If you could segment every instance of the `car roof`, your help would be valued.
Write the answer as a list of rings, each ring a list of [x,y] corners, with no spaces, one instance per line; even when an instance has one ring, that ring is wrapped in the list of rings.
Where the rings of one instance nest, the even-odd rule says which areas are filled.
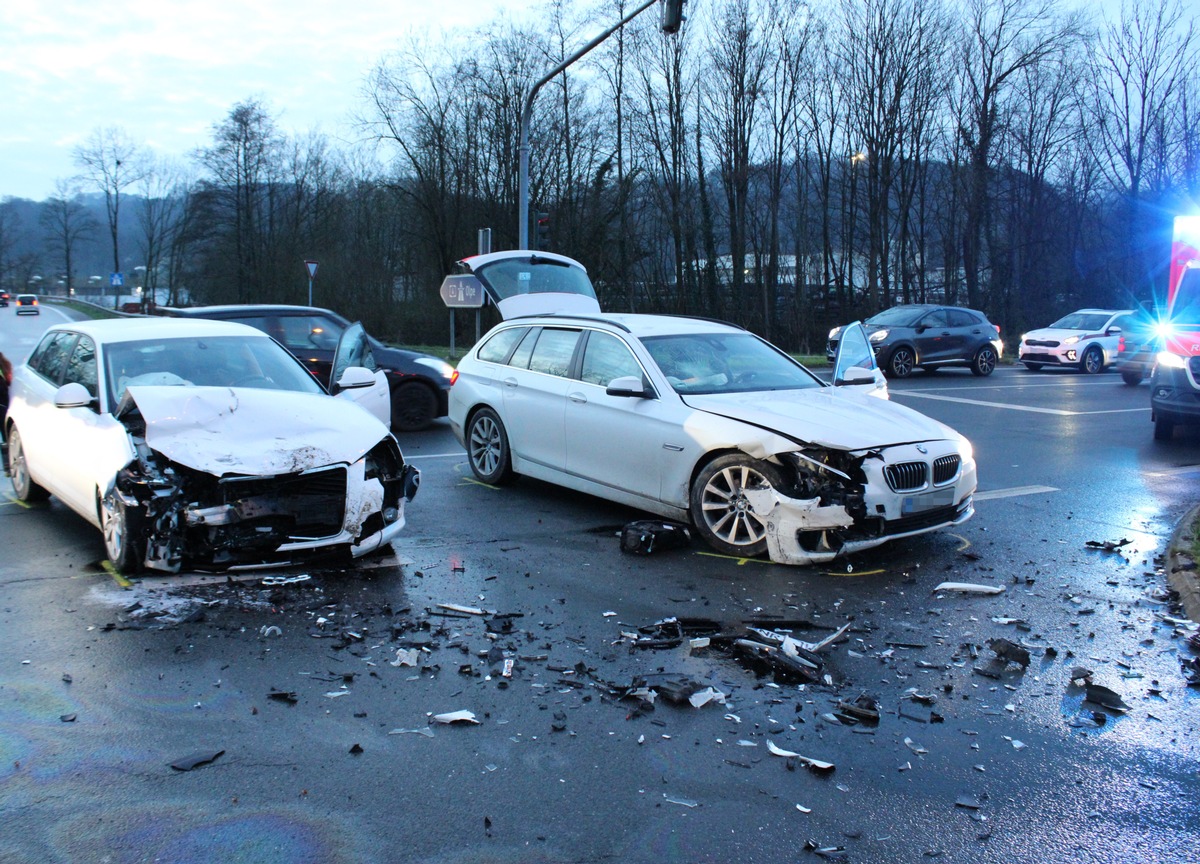
[[[1110,316],[1120,314],[1126,314],[1134,312],[1134,310],[1126,309],[1111,309],[1089,308],[1075,310],[1072,314],[1104,314]]]
[[[222,318],[242,316],[248,317],[266,314],[281,316],[300,315],[318,313],[327,314],[340,319],[339,315],[331,310],[320,307],[302,306],[283,304],[226,304],[192,307],[159,307],[171,317],[208,318]]]
[[[187,319],[163,317],[121,318],[76,321],[52,326],[49,331],[67,330],[86,334],[101,344],[162,338],[184,338],[210,336],[251,336],[257,338],[269,338],[258,329],[233,322],[203,319]]]
[[[712,333],[747,332],[736,325],[711,319],[683,316],[628,313],[603,313],[588,315],[544,315],[515,318],[505,323],[547,325],[564,324],[568,325],[607,324],[641,338],[668,335]]]

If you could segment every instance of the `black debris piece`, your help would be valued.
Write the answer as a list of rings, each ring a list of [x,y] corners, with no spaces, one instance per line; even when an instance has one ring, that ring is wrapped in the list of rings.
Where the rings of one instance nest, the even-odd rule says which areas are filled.
[[[60,721],[66,723],[70,723],[75,721],[77,717],[77,713],[67,713],[69,714],[60,715]]]
[[[1123,538],[1119,541],[1099,541],[1091,540],[1087,541],[1085,545],[1089,548],[1097,549],[1106,552],[1115,552],[1132,543],[1132,540]]]
[[[553,715],[551,726],[552,731],[559,732],[565,731],[567,728],[567,716],[565,712],[560,711],[556,711]]]
[[[772,671],[777,678],[804,683],[812,683],[820,680],[821,663],[813,663],[802,657],[785,652],[782,647],[747,639],[739,639],[734,642],[733,649],[736,656],[757,671]]]
[[[879,700],[866,694],[861,694],[852,702],[841,701],[837,704],[835,715],[844,722],[848,720],[872,726],[879,725]]]
[[[990,640],[989,645],[998,657],[1025,668],[1030,664],[1031,658],[1028,650],[1021,646],[1007,639],[999,638]]]
[[[644,688],[652,690],[668,702],[677,705],[687,704],[690,697],[704,687],[701,683],[685,676],[666,673],[659,673],[638,678],[630,691],[635,691]]]
[[[213,762],[225,753],[224,749],[216,751],[202,751],[194,753],[170,763],[170,767],[177,771],[184,772],[209,764]]]
[[[486,632],[501,634],[508,634],[513,632],[515,619],[524,617],[524,613],[500,613],[489,617],[485,623]]]
[[[653,520],[640,520],[626,524],[621,533],[621,551],[630,554],[647,555],[662,551],[687,547],[690,543],[690,530],[686,525],[676,522]]]
[[[360,744],[356,743],[350,748],[349,753],[351,755],[361,755],[364,751]]]
[[[298,697],[296,691],[286,691],[273,688],[267,694],[267,698],[293,705],[298,702]]]
[[[1123,713],[1129,710],[1130,706],[1125,703],[1120,695],[1108,688],[1101,685],[1086,684],[1085,701],[1093,703],[1110,710]]]

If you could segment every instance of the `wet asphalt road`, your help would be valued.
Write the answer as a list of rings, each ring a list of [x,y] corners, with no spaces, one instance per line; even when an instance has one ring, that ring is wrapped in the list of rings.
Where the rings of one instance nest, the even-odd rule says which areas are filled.
[[[1178,658],[1192,656],[1166,608],[1148,593],[1166,584],[1156,562],[1176,521],[1200,494],[1200,434],[1153,442],[1145,388],[1126,388],[1116,376],[1036,375],[1005,367],[985,381],[954,370],[892,384],[893,398],[952,424],[972,438],[981,470],[976,517],[960,529],[894,543],[831,568],[796,568],[710,556],[701,546],[644,558],[620,554],[615,531],[637,513],[531,481],[500,491],[474,483],[445,426],[401,441],[424,478],[397,553],[347,572],[292,571],[308,580],[267,587],[260,578],[146,578],[125,590],[102,569],[100,535],[56,502],[36,511],[0,502],[0,862],[819,861],[808,840],[850,861],[1074,862],[1197,861],[1197,691],[1184,686]],[[829,682],[801,687],[758,676],[717,649],[634,650],[626,634],[668,616],[702,616],[732,627],[751,618],[792,618],[802,639],[814,640],[849,621],[848,639],[825,652]],[[686,675],[726,694],[726,705],[639,707],[614,695],[641,676],[662,671]],[[994,680],[976,672],[998,636],[1026,644],[1033,661]],[[1125,713],[1087,704],[1069,676],[1078,665],[1125,698]],[[847,726],[823,716],[864,693],[880,700],[878,726]],[[443,617],[439,602],[510,613],[508,632],[487,633],[484,617]],[[998,596],[964,596],[933,591],[947,579],[1005,587]],[[769,752],[768,743],[836,766],[824,773]],[[479,725],[436,725],[431,713],[473,711]],[[168,766],[182,757],[222,752],[213,762],[184,773]],[[1088,541],[1132,541],[1114,553],[1087,548]],[[394,665],[400,648],[416,648],[417,666]],[[904,697],[911,689],[937,699],[931,706]],[[503,655],[515,659],[512,678],[499,675]]]

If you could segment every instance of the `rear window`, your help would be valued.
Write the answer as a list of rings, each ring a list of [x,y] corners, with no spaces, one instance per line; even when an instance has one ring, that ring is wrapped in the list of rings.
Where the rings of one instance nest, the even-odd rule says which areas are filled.
[[[478,359],[489,362],[498,363],[504,363],[528,328],[522,327],[512,327],[500,331],[491,336],[478,350],[476,355]]]

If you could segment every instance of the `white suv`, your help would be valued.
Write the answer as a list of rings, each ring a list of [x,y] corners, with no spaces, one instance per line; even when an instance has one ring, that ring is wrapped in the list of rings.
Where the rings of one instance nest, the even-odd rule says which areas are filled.
[[[1036,371],[1045,366],[1072,367],[1088,374],[1099,373],[1113,364],[1119,352],[1121,332],[1135,328],[1137,316],[1133,310],[1082,309],[1067,315],[1046,328],[1030,331],[1022,336],[1017,357],[1029,370]]]

